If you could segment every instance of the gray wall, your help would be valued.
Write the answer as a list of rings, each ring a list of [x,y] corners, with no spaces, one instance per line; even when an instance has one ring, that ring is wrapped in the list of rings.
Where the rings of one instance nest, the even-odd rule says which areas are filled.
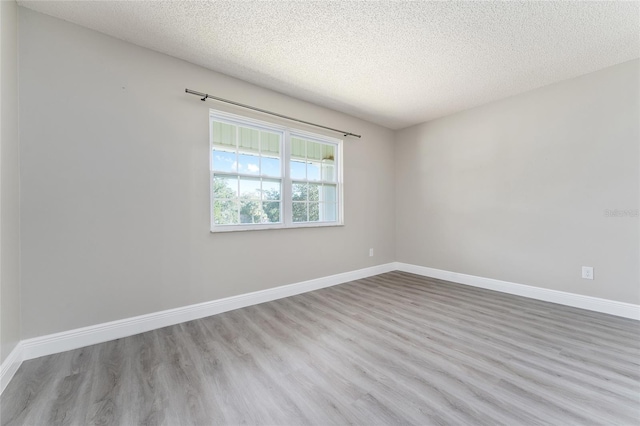
[[[376,125],[284,96],[45,15],[19,8],[20,66],[22,257],[22,339],[307,280],[394,261],[396,255],[390,243],[394,237],[393,132]],[[345,227],[210,234],[209,229],[208,115],[210,106],[245,113],[183,93],[186,87],[361,134],[363,139],[346,138],[344,145],[345,177]],[[376,250],[373,258],[367,256],[370,246]]]
[[[639,189],[638,60],[404,130],[394,133],[382,127],[276,93],[19,7],[20,64],[22,339],[273,287],[397,260],[414,264],[639,304],[639,229],[637,217],[604,217],[605,209],[638,209]],[[247,113],[183,94],[187,87],[363,134],[363,138],[345,140],[345,227],[210,234],[208,219],[208,107]],[[15,294],[5,310],[5,141],[3,128],[3,237],[3,358],[5,354],[5,314],[17,320]],[[595,266],[595,281],[580,279],[581,265]],[[16,321],[7,335],[16,341]],[[17,198],[16,184],[6,195]],[[367,257],[370,246],[376,249],[376,257]]]
[[[20,339],[19,243],[19,161],[18,84],[17,70],[18,66],[17,45],[17,7],[14,1],[1,1],[0,6],[0,175],[0,322],[0,362],[4,361]]]
[[[396,253],[398,261],[451,271],[637,304],[640,300],[639,258],[639,217],[605,217],[605,210],[639,209],[639,116],[639,62],[635,60],[597,72],[400,131],[396,138]],[[594,267],[595,281],[581,279],[582,265]]]

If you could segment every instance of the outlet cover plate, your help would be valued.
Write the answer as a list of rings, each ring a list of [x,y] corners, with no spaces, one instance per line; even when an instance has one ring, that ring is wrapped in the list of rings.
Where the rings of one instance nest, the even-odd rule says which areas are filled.
[[[593,268],[594,267],[583,266],[582,269],[582,278],[592,280],[594,279]]]

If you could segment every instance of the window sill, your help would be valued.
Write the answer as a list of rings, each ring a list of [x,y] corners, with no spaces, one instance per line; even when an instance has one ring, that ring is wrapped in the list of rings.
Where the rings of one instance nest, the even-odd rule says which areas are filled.
[[[340,227],[344,227],[344,223],[330,222],[332,223],[309,223],[290,226],[285,226],[281,224],[276,225],[252,226],[222,226],[210,229],[210,233],[219,233],[240,232],[255,231],[278,230],[286,230],[310,228]]]

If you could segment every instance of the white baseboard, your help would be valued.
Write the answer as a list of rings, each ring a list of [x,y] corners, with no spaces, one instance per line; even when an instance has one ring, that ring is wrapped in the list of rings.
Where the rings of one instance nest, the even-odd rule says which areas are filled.
[[[23,351],[22,342],[18,342],[18,343],[5,360],[0,366],[0,395],[2,393],[17,371],[23,361]]]
[[[458,283],[585,309],[640,320],[640,306],[626,303],[552,290],[414,265],[397,262],[385,264],[283,286],[173,309],[148,314],[28,339],[21,341],[2,364],[0,371],[0,395],[6,387],[23,361],[43,356],[66,351],[133,335],[148,331],[237,309],[303,293],[397,270]]]
[[[26,360],[87,346],[129,336],[152,330],[241,308],[303,293],[351,281],[380,274],[394,270],[395,264],[390,263],[287,285],[254,292],[168,310],[85,327],[53,334],[22,340],[23,359]]]
[[[613,315],[632,319],[640,320],[640,306],[633,304],[587,296],[515,283],[453,272],[398,262],[395,262],[395,269],[401,271],[472,286],[530,298]]]

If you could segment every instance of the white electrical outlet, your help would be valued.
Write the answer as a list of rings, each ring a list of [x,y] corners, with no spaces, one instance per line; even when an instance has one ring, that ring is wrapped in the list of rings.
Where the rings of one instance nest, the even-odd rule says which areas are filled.
[[[582,278],[592,280],[594,279],[593,267],[583,266],[582,269]]]
[[[374,256],[374,250],[375,249],[371,248],[369,250],[369,256],[372,257]]]

